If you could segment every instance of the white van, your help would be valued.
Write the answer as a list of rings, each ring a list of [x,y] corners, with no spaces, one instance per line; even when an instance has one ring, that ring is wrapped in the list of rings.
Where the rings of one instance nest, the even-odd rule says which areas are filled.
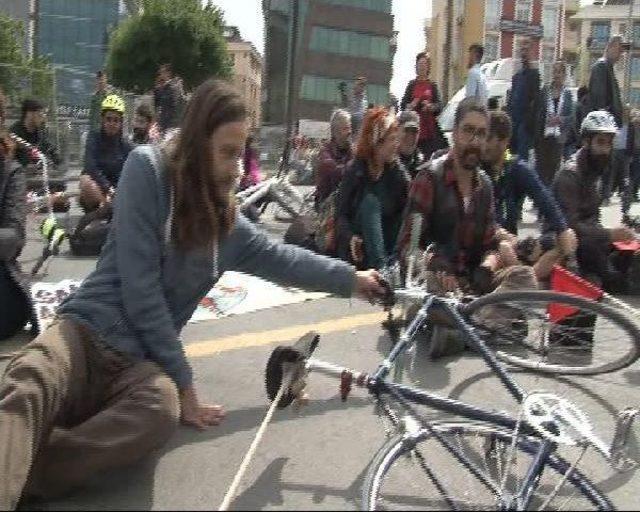
[[[488,92],[490,101],[495,101],[499,109],[505,106],[507,98],[507,94],[511,87],[512,78],[519,63],[512,58],[505,58],[482,65],[482,71],[487,78]],[[451,143],[451,133],[453,129],[455,113],[459,103],[465,98],[465,93],[466,87],[463,87],[452,97],[440,115],[439,120],[440,125],[449,143]],[[570,87],[575,103],[577,100],[577,87]]]

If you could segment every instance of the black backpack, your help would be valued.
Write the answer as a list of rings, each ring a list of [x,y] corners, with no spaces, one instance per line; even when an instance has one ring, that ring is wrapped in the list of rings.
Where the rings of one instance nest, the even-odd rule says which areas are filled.
[[[82,229],[76,231],[69,237],[69,241],[71,252],[74,256],[87,257],[92,257],[99,256],[102,248],[106,240],[110,227],[110,220],[102,219],[92,221]]]

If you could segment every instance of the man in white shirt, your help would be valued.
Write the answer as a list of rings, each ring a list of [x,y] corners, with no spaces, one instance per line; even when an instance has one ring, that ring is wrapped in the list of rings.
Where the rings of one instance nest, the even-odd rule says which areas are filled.
[[[488,105],[488,87],[486,78],[481,70],[481,64],[484,53],[484,49],[482,45],[478,44],[472,44],[469,48],[469,63],[468,61],[469,72],[466,87],[466,91],[465,98],[474,97],[478,103],[484,106]]]

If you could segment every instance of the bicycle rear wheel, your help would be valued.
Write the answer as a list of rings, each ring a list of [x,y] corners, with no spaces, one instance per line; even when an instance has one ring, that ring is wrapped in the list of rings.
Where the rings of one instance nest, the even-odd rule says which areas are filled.
[[[640,355],[640,329],[626,316],[606,305],[571,295],[553,292],[537,291],[494,293],[477,299],[465,306],[464,315],[476,331],[496,352],[498,358],[513,365],[541,372],[558,374],[591,375],[612,372],[631,365]]]
[[[468,423],[432,425],[435,434],[423,430],[414,437],[407,434],[391,438],[379,451],[369,467],[363,489],[362,510],[488,510],[521,509],[515,500],[540,446],[541,440],[518,437],[514,440],[513,434],[489,427]],[[568,463],[555,455],[551,455],[539,475],[539,479],[526,510],[610,510],[614,507],[590,482]],[[437,437],[451,443],[479,473],[474,473],[447,450]]]

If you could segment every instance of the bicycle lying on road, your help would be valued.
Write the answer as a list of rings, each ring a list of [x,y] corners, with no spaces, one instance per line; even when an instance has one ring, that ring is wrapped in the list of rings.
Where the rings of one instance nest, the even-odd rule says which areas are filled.
[[[600,304],[565,294],[537,291],[493,294],[465,303],[453,298],[433,296],[419,287],[392,291],[390,287],[386,307],[390,308],[397,302],[423,304],[388,356],[371,375],[310,358],[320,339],[312,332],[292,347],[279,347],[273,351],[266,368],[266,384],[268,397],[282,409],[301,397],[309,373],[315,372],[339,378],[341,398],[346,399],[353,386],[366,389],[374,399],[380,412],[391,421],[395,435],[384,444],[370,464],[362,491],[362,508],[366,510],[413,509],[478,509],[482,510],[577,509],[611,510],[613,504],[577,467],[592,447],[617,471],[631,470],[637,465],[626,456],[626,444],[637,410],[625,409],[619,413],[612,442],[608,445],[594,431],[586,414],[564,397],[542,391],[526,393],[510,375],[490,343],[513,344],[531,333],[529,323],[548,324],[540,333],[545,340],[555,339],[559,344],[573,350],[582,332],[575,324],[558,321],[582,311],[592,320],[607,322],[634,345],[636,355],[640,334],[637,327],[622,315]],[[520,413],[512,415],[465,403],[392,381],[392,369],[403,362],[401,356],[414,350],[420,332],[431,324],[433,319],[455,326],[463,335],[468,346],[478,353],[518,405]],[[428,420],[417,410],[417,406],[426,406],[457,417],[453,422]],[[570,373],[581,373],[584,367],[576,363],[567,365],[566,359],[561,367],[548,362],[536,369],[563,369]],[[577,447],[580,455],[571,463],[565,456],[566,447]],[[591,349],[598,347],[602,330],[591,329]],[[611,364],[588,365],[589,370],[609,371]],[[614,367],[630,359],[615,356]]]

